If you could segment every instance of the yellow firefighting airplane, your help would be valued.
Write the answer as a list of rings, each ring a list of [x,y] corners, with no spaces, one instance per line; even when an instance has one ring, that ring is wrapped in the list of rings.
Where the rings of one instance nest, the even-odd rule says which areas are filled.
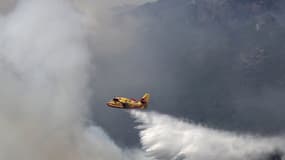
[[[150,94],[146,92],[140,100],[136,100],[132,98],[118,97],[114,97],[113,99],[106,103],[107,106],[115,108],[126,109],[143,109],[147,108],[149,102],[150,96]]]

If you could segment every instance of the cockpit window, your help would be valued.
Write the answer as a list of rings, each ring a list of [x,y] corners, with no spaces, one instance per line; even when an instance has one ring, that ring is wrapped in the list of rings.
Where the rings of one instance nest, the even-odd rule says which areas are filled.
[[[113,101],[118,102],[120,100],[117,98],[113,98]]]

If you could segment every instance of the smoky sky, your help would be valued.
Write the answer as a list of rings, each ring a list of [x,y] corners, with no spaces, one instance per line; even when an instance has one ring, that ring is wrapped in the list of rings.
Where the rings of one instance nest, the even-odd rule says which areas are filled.
[[[184,118],[216,128],[234,131],[271,135],[284,133],[285,78],[284,74],[285,66],[284,44],[285,39],[284,14],[285,3],[280,0],[249,0],[245,1],[231,0],[161,0],[156,2],[146,4],[130,10],[120,10],[109,23],[111,27],[106,29],[101,35],[91,36],[90,48],[94,53],[94,62],[96,66],[96,74],[91,85],[95,92],[91,101],[93,107],[94,121],[103,127],[118,144],[125,145],[138,145],[137,131],[133,129],[135,124],[126,112],[105,107],[105,102],[114,96],[122,96],[138,98],[145,92],[151,92],[151,103],[148,109]]]

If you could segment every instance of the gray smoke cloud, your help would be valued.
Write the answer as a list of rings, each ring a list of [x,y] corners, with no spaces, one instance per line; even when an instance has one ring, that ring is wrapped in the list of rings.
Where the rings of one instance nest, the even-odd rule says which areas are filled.
[[[148,154],[158,159],[179,160],[206,160],[204,159],[213,160],[262,160],[281,159],[282,153],[284,153],[285,143],[284,136],[268,137],[264,137],[256,135],[249,135],[241,134],[208,128],[208,127],[172,117],[154,112],[146,112],[134,111],[130,114],[141,124],[137,127],[140,131],[140,137],[142,145]]]
[[[0,20],[0,85],[1,89],[0,94],[0,126],[1,130],[0,137],[0,159],[13,160],[51,160],[49,159],[58,160],[109,160],[146,159],[142,151],[135,149],[120,149],[99,126],[90,126],[89,119],[89,106],[88,102],[91,92],[89,88],[90,78],[90,73],[94,67],[90,61],[92,56],[87,44],[87,36],[88,30],[84,25],[82,15],[78,13],[72,3],[66,0],[22,0],[7,8],[7,14],[2,16]]]
[[[29,160],[47,159],[62,160],[68,159],[83,160],[95,159],[102,160],[143,160],[148,159],[143,151],[136,149],[124,149],[118,146],[112,138],[124,144],[136,143],[137,135],[130,129],[134,122],[127,118],[128,113],[103,107],[105,101],[115,95],[123,95],[129,97],[140,97],[144,91],[150,91],[152,95],[152,103],[149,108],[172,114],[187,116],[192,115],[191,119],[211,125],[236,130],[252,130],[257,132],[263,130],[273,133],[284,129],[283,116],[283,88],[277,89],[271,85],[283,86],[280,70],[274,64],[282,64],[282,45],[273,40],[275,36],[282,41],[283,26],[278,25],[284,15],[269,11],[268,15],[261,12],[266,9],[259,5],[243,3],[233,13],[228,3],[216,3],[224,1],[191,1],[185,5],[185,1],[160,1],[135,9],[133,2],[127,7],[120,7],[121,2],[77,0],[72,1],[62,0],[22,0],[7,2],[1,1],[0,34],[0,75],[0,107],[0,159],[14,160],[18,159]],[[180,120],[169,116],[152,113],[133,112],[134,116],[142,123],[140,127],[141,143],[149,155],[159,159],[237,159],[264,160],[280,158],[284,150],[284,136],[266,137],[216,130]],[[262,13],[245,20],[244,16],[249,11]],[[93,59],[97,65],[96,74],[99,78],[93,84],[94,72]],[[91,96],[95,97],[90,110],[88,102]],[[101,125],[104,129],[92,125],[91,119]],[[263,35],[256,45],[254,37]],[[269,47],[264,46],[268,41],[268,37],[272,39]],[[263,74],[263,68],[273,75]],[[111,139],[105,131],[105,129],[113,135]],[[95,95],[91,92],[95,88]],[[91,88],[90,83],[96,87]]]

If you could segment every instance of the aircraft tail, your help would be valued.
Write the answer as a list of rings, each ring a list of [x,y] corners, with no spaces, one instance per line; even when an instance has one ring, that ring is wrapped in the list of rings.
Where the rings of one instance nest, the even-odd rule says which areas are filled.
[[[150,94],[149,93],[145,93],[141,99],[141,101],[144,105],[143,109],[147,108],[150,98]]]

